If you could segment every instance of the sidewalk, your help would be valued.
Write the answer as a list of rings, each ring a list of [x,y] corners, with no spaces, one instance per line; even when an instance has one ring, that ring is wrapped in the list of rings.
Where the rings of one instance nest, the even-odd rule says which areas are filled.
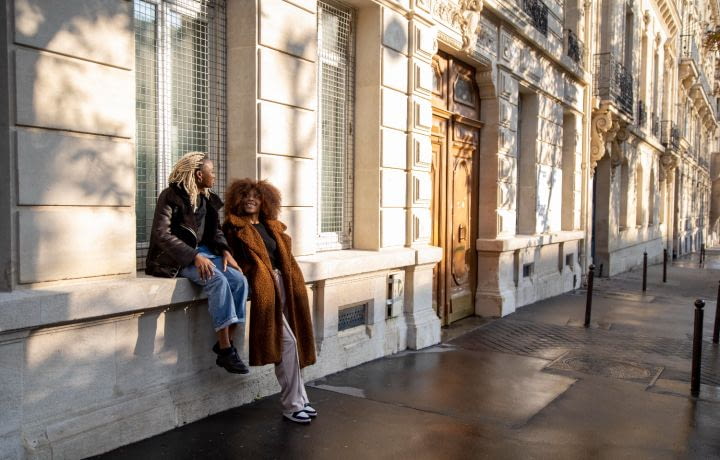
[[[720,268],[720,256],[708,250],[708,260],[701,269],[697,257],[677,261],[668,268],[668,283],[662,284],[662,265],[649,267],[647,293],[642,295],[640,270],[609,279],[596,279],[591,329],[582,328],[586,295],[583,289],[525,307],[506,318],[488,321],[472,317],[444,331],[444,343],[418,352],[405,352],[353,368],[310,383],[308,393],[320,416],[308,427],[282,420],[277,395],[225,412],[111,452],[98,458],[114,459],[157,458],[193,458],[414,459],[534,458],[543,459],[628,458],[720,458],[720,354],[711,341]],[[689,396],[693,303],[696,297],[706,298],[701,396],[695,400]]]

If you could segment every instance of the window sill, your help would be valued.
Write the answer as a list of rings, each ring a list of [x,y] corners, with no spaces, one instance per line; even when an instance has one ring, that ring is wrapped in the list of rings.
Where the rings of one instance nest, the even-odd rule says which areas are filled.
[[[553,233],[536,235],[516,235],[491,239],[478,239],[476,243],[476,247],[478,251],[487,252],[504,252],[533,247],[570,241],[580,240],[585,238],[585,232],[581,230],[576,231],[562,231]]]

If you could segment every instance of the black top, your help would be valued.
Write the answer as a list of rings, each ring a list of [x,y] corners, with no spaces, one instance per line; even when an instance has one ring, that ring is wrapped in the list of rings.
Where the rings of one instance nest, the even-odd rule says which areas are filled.
[[[204,233],[205,225],[205,220],[207,212],[206,201],[207,201],[206,197],[201,193],[198,197],[199,204],[198,205],[194,212],[195,219],[197,227],[196,233],[198,242],[202,241]]]
[[[252,224],[260,234],[265,244],[271,263],[273,268],[278,268],[278,258],[277,243],[271,235],[267,230],[263,223]]]
[[[182,268],[192,263],[199,245],[205,245],[215,254],[220,254],[229,248],[219,222],[219,211],[223,208],[223,203],[217,195],[210,191],[209,198],[204,196],[205,210],[204,227],[201,240],[197,239],[198,223],[187,192],[177,184],[173,183],[160,193],[155,211],[150,237],[150,242],[146,262],[146,273],[153,276],[170,277],[175,277]]]

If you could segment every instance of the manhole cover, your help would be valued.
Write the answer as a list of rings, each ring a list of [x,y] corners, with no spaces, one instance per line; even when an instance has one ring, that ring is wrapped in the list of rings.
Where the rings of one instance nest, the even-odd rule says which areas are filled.
[[[574,353],[570,352],[562,356],[545,368],[549,369],[563,371],[572,371],[592,375],[649,383],[662,371],[662,367],[650,366],[627,361],[621,361],[609,358]]]

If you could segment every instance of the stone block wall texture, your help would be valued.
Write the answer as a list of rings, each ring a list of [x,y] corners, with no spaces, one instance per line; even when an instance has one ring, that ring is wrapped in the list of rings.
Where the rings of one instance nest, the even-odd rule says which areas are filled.
[[[32,288],[0,295],[0,413],[0,458],[80,458],[97,454],[278,391],[271,365],[257,370],[241,381],[215,366],[209,347],[214,340],[202,294],[185,280],[147,279],[135,273],[135,110],[133,2],[124,0],[58,3],[47,0],[18,0],[1,14],[3,31],[14,30],[7,48],[12,90],[8,127],[13,179],[6,182],[12,202],[12,243],[18,256],[13,283],[30,284]],[[426,245],[430,237],[429,134],[431,77],[429,61],[434,51],[432,27],[426,19],[417,46],[412,43],[410,23],[404,13],[369,2],[358,10],[358,22],[369,26],[361,32],[377,38],[369,49],[358,49],[358,62],[368,70],[357,75],[358,106],[356,141],[368,153],[356,161],[356,177],[367,171],[355,206],[356,220],[367,226],[356,247],[373,251],[339,251],[316,254],[317,61],[316,3],[312,0],[262,0],[254,4],[228,2],[228,178],[250,177],[268,178],[284,192],[282,220],[288,224],[308,285],[319,346],[319,363],[305,370],[307,381],[401,350],[427,347],[440,341],[440,323],[432,308],[432,273],[441,251]],[[368,324],[348,331],[337,332],[338,310],[361,301],[369,302]],[[390,273],[405,281],[397,315],[387,318],[387,281]],[[401,101],[400,117],[383,107]],[[247,355],[246,341],[240,352]]]
[[[134,270],[134,199],[135,187],[133,138],[135,129],[134,76],[133,32],[130,2],[105,0],[91,3],[71,2],[64,9],[47,0],[27,0],[15,5],[13,18],[7,18],[14,30],[13,42],[9,46],[14,57],[11,63],[15,103],[10,130],[14,135],[10,154],[17,165],[17,190],[13,191],[17,230],[15,238],[19,256],[16,283],[29,283],[95,276],[131,274]]]

